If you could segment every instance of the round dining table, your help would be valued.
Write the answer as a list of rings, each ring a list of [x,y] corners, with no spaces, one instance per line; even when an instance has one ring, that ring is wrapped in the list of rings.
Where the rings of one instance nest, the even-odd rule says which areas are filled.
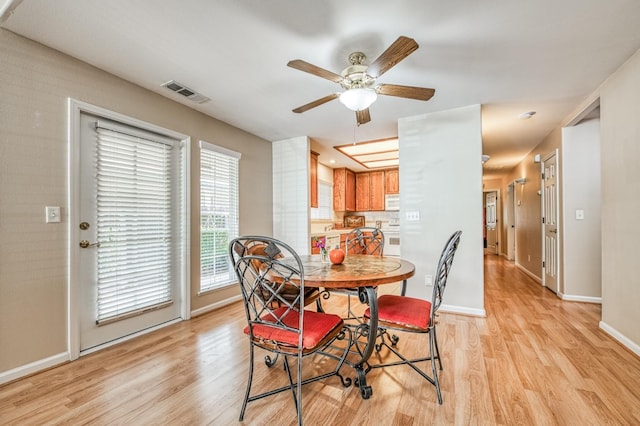
[[[360,387],[362,397],[367,400],[372,394],[372,388],[366,384],[367,362],[372,353],[376,343],[378,323],[378,313],[376,287],[383,285],[404,281],[415,274],[415,267],[413,263],[397,257],[364,255],[347,255],[342,264],[336,265],[329,263],[323,263],[321,255],[302,255],[301,258],[304,270],[304,287],[316,287],[321,288],[329,292],[333,289],[352,289],[356,291],[361,302],[369,305],[369,317],[367,322],[358,323],[355,327],[359,335],[366,340],[365,348],[359,348],[354,352],[359,356],[357,361],[350,363],[355,369],[357,376],[356,385]]]

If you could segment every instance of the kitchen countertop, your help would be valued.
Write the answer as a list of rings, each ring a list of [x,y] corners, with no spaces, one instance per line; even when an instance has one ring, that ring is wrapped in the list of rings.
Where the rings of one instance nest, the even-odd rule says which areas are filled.
[[[311,237],[326,236],[337,236],[343,234],[345,234],[351,232],[351,231],[356,228],[337,228],[339,229],[334,229],[330,231],[317,232],[311,233]]]

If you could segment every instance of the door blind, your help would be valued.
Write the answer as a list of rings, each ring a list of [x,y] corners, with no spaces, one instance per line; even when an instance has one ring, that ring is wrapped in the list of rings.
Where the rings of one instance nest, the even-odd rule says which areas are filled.
[[[96,180],[97,242],[97,324],[103,324],[165,306],[172,303],[171,285],[172,275],[172,203],[171,162],[173,145],[160,140],[148,139],[97,126]]]
[[[201,142],[200,189],[201,237],[200,259],[201,263],[201,280],[200,291],[208,291],[236,281],[229,259],[229,242],[238,235],[239,219],[238,208],[239,198],[238,179],[240,154],[205,142]]]

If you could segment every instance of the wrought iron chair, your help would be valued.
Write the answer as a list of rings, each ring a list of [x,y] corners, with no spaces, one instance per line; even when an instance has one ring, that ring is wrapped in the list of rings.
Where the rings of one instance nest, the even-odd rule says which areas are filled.
[[[340,370],[346,358],[351,342],[351,332],[338,315],[312,311],[304,309],[305,298],[304,273],[301,260],[294,250],[286,244],[270,237],[249,236],[234,239],[230,244],[229,250],[232,263],[240,284],[248,324],[243,331],[248,335],[250,344],[250,358],[248,382],[239,420],[243,420],[248,403],[271,395],[290,390],[294,399],[299,425],[302,425],[302,385],[337,375],[345,387],[351,385],[351,379],[342,377]],[[253,377],[255,348],[262,349],[278,356],[282,353],[289,384],[257,394],[251,394]],[[344,339],[349,337],[342,355],[328,354],[329,358],[336,359],[336,366],[332,371],[304,379],[302,377],[302,365],[303,357],[323,351],[337,339]],[[296,357],[297,374],[294,381],[289,363],[289,357]],[[264,358],[267,366],[272,367],[276,363],[268,355]]]
[[[347,236],[345,242],[345,253],[347,256],[351,254],[361,254],[382,256],[383,254],[385,240],[384,238],[384,234],[379,228],[371,227],[360,227],[352,230]]]
[[[345,240],[345,255],[363,255],[382,256],[385,242],[384,234],[379,228],[373,227],[358,227],[349,232]],[[351,296],[359,296],[357,289],[344,288],[334,288],[329,291],[347,295],[347,319],[353,319],[357,320],[360,318],[351,310]]]
[[[405,296],[389,295],[384,295],[378,298],[378,331],[380,343],[375,346],[378,353],[384,345],[402,361],[370,365],[371,368],[377,368],[398,365],[408,365],[428,381],[435,386],[439,404],[442,404],[442,398],[436,365],[437,359],[439,369],[442,370],[442,363],[437,342],[436,327],[436,319],[452,264],[454,256],[460,241],[462,231],[455,231],[448,240],[442,252],[437,266],[431,302],[424,300]],[[413,333],[429,333],[429,356],[415,359],[408,359],[396,349],[397,338],[389,334],[387,330],[392,330]],[[419,368],[416,363],[430,360],[431,364],[432,375],[427,374],[424,370]],[[368,309],[364,315],[367,319],[370,314]],[[389,344],[384,336],[388,336],[391,343]]]

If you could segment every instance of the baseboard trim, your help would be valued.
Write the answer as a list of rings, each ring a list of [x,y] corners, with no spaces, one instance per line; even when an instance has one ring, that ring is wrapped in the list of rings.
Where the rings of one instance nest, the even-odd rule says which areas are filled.
[[[537,282],[541,284],[542,284],[542,279],[531,272],[520,264],[519,263],[515,263],[515,266],[527,275],[533,279]]]
[[[22,378],[29,375],[34,374],[70,361],[70,356],[68,352],[64,352],[19,367],[0,373],[0,385]]]
[[[561,298],[563,299],[561,300],[590,303],[601,304],[602,304],[602,298],[600,297],[592,297],[588,296],[572,295],[562,294]]]
[[[218,302],[214,303],[198,309],[191,311],[191,316],[192,318],[220,308],[240,300],[242,300],[242,295],[236,295]]]
[[[480,309],[464,307],[452,305],[446,305],[444,304],[440,306],[440,311],[445,312],[465,315],[481,317],[486,317],[486,313],[485,309]]]
[[[603,321],[599,321],[599,328],[601,329],[609,335],[638,356],[640,356],[640,345],[634,342],[630,339],[618,331],[614,328],[610,326]]]

